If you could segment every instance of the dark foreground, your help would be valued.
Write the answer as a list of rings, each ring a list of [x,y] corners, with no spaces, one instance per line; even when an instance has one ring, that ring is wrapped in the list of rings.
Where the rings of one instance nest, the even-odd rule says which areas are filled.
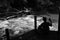
[[[26,33],[20,36],[11,37],[13,38],[10,40],[58,40],[58,36],[57,32],[53,31],[51,31],[47,34],[43,34],[42,32],[40,33],[34,31],[36,30],[32,30],[32,31]]]

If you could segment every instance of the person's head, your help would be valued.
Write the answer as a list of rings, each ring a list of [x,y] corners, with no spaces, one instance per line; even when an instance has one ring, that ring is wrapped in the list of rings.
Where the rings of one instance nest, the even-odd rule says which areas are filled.
[[[43,17],[43,20],[45,23],[47,19],[45,18],[47,17]]]

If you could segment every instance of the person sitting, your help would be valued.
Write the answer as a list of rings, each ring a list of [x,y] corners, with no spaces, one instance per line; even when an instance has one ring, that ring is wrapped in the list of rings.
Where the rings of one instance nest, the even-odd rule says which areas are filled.
[[[43,21],[45,21],[40,25],[39,25],[38,29],[39,33],[40,31],[46,33],[50,32],[49,31],[49,26],[52,26],[52,22],[50,22],[50,23],[45,20],[47,20],[46,17],[43,17]],[[50,20],[50,19],[49,18],[49,20]]]

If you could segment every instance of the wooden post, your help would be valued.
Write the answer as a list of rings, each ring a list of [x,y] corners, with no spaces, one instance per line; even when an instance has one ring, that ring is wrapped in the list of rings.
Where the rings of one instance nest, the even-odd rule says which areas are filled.
[[[37,16],[34,16],[34,24],[35,26],[34,27],[36,31],[37,29]]]
[[[5,29],[7,40],[10,40],[9,35],[9,30],[7,29]]]
[[[58,32],[60,35],[60,8],[57,10],[59,10],[58,13],[59,13],[58,22]]]

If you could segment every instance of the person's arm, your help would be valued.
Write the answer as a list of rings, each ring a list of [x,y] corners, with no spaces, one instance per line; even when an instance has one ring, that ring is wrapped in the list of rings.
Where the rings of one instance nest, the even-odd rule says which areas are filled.
[[[52,21],[49,17],[50,24],[49,22],[49,26],[52,26]]]
[[[50,23],[52,23],[52,20],[49,18]]]
[[[52,26],[52,23],[49,23],[49,26]]]

